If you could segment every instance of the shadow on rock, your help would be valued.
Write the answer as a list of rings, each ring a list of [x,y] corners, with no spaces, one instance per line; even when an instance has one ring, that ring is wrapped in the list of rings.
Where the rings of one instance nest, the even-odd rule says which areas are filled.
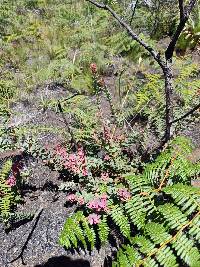
[[[88,261],[81,259],[76,259],[74,260],[69,257],[64,256],[60,256],[58,257],[54,257],[50,258],[47,262],[40,265],[35,265],[35,267],[90,267],[90,265]]]

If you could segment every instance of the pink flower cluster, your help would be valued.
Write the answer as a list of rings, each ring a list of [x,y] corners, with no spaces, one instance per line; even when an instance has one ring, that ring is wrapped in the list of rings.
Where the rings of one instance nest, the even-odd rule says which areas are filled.
[[[83,197],[78,197],[77,195],[73,194],[69,194],[67,197],[67,201],[71,203],[79,202],[77,203],[80,205],[86,204],[85,203],[85,201]]]
[[[117,194],[122,201],[126,201],[130,199],[131,197],[131,195],[129,191],[125,188],[122,188],[118,189],[118,190]]]
[[[87,218],[90,225],[94,225],[100,223],[100,215],[94,214],[95,213],[91,214],[87,217]]]
[[[96,63],[91,63],[90,65],[90,69],[93,74],[96,74],[97,72],[97,67]]]
[[[16,184],[16,177],[14,175],[10,175],[7,181],[6,180],[6,185],[10,186],[11,187],[15,186]]]
[[[104,194],[99,198],[97,198],[91,201],[87,204],[88,208],[92,209],[99,212],[100,211],[106,211],[108,210],[107,205],[107,196],[108,195]]]
[[[55,154],[60,157],[65,168],[75,174],[82,174],[83,176],[87,176],[88,174],[87,168],[86,165],[86,157],[84,152],[83,147],[80,146],[76,154],[74,153],[70,153],[72,154],[67,153],[66,148],[62,147],[61,145],[57,145],[55,149]]]
[[[12,169],[12,174],[10,174],[6,182],[6,185],[10,186],[11,187],[12,187],[16,185],[17,177],[19,175],[20,171],[21,167],[22,169],[22,164],[18,161],[19,162],[14,162],[12,165],[11,171]]]
[[[106,154],[104,157],[105,162],[106,161],[109,161],[110,160],[110,156]]]
[[[74,194],[69,194],[67,197],[67,201],[71,202],[72,203],[77,201],[77,196]]]

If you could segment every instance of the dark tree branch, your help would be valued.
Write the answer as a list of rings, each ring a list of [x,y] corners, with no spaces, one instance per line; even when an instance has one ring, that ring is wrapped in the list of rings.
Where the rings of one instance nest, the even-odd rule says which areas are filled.
[[[189,4],[185,7],[185,15],[188,19],[194,7],[198,0],[191,0]]]
[[[179,0],[180,19],[180,21],[175,33],[165,53],[166,60],[171,60],[173,55],[173,53],[175,49],[176,44],[180,36],[180,35],[184,28],[188,20],[192,10],[193,9],[195,4],[196,4],[197,0],[191,0],[189,4],[184,8],[183,1],[184,0]]]
[[[184,0],[179,0],[179,6],[180,18],[180,22],[181,20],[184,16]]]
[[[136,0],[134,7],[132,11],[132,15],[130,21],[130,25],[131,25],[135,14],[136,10],[139,0]]]
[[[165,85],[165,123],[166,127],[165,132],[165,136],[163,142],[163,144],[168,142],[170,140],[171,136],[171,126],[170,122],[173,118],[173,105],[172,101],[173,89],[173,76],[170,62],[166,62],[166,67],[164,71]]]
[[[159,53],[154,50],[154,49],[141,39],[139,37],[135,32],[133,32],[132,28],[125,22],[120,17],[110,6],[103,4],[97,3],[96,1],[92,0],[86,0],[86,1],[91,3],[97,7],[108,11],[119,23],[127,32],[132,38],[134,40],[139,43],[142,47],[146,49],[155,60],[160,66],[163,70],[165,66],[165,63],[161,58]]]
[[[174,120],[170,123],[171,125],[184,119],[190,115],[191,115],[196,111],[199,109],[200,109],[200,102],[199,104],[185,114],[179,118],[178,118]]]

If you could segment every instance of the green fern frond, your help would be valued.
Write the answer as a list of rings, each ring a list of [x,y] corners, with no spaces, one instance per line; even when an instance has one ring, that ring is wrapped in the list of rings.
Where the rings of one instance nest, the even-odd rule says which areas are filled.
[[[94,230],[88,223],[87,219],[85,217],[82,221],[82,225],[84,230],[84,233],[91,247],[91,249],[93,249],[95,245],[96,241],[96,235]]]
[[[193,222],[190,229],[189,230],[189,235],[196,239],[196,240],[200,245],[200,215],[198,215],[193,221]]]
[[[150,214],[155,208],[155,207],[149,196],[145,197],[146,196],[136,195],[134,196],[133,196],[131,200],[130,200],[125,204],[125,208],[127,213],[129,216],[132,223],[137,226],[138,229],[140,229],[144,228],[146,222],[146,218],[147,214]]]
[[[102,244],[106,244],[104,243],[108,242],[109,230],[110,232],[109,227],[107,221],[107,216],[103,216],[103,218],[99,224],[98,225],[98,233],[101,243]]]
[[[85,217],[84,217],[82,212],[78,212],[71,217],[67,219],[64,225],[59,241],[61,245],[67,248],[69,248],[73,245],[77,249],[78,241],[82,242],[83,245],[86,249],[86,244],[85,237],[83,231],[80,226],[80,222],[82,219],[83,221]]]
[[[198,267],[200,263],[200,254],[198,249],[195,245],[193,240],[189,239],[188,238],[184,233],[180,232],[178,236],[174,242],[173,241],[172,246],[176,251],[177,255],[189,266],[193,267]]]
[[[113,266],[120,267],[124,267],[135,266],[135,263],[139,261],[141,259],[141,255],[140,254],[136,249],[129,245],[125,246],[125,245],[120,248],[117,254],[117,262],[114,262]]]
[[[123,235],[124,236],[128,238],[130,237],[130,224],[128,219],[125,215],[124,210],[118,205],[117,205],[113,207],[109,213],[111,217],[117,226],[119,226],[120,230]]]
[[[0,201],[0,217],[5,221],[7,221],[11,212],[12,207],[14,199],[14,194],[10,186],[6,184],[6,181],[8,177],[11,170],[12,165],[12,161],[11,160],[7,160],[0,171],[0,196],[1,194]]]
[[[165,219],[165,223],[172,229],[177,229],[179,230],[182,226],[184,224],[188,223],[188,221],[187,216],[183,213],[181,211],[178,207],[173,205],[174,204],[168,203],[163,205],[162,205],[158,207],[158,211],[162,214]]]
[[[161,178],[164,177],[166,169],[170,162],[172,158],[172,153],[171,153],[167,151],[167,152],[162,153],[156,160],[156,161],[147,165],[143,174],[143,177],[153,184],[158,184]]]
[[[200,209],[199,201],[200,191],[198,188],[195,188],[187,185],[179,184],[175,184],[171,186],[169,186],[163,189],[163,192],[172,197],[177,205],[180,206],[181,210],[187,215],[189,215],[195,211]]]
[[[145,176],[141,175],[130,174],[128,175],[124,175],[125,179],[126,179],[130,189],[133,194],[144,192],[148,192],[152,190],[152,186],[150,182]]]

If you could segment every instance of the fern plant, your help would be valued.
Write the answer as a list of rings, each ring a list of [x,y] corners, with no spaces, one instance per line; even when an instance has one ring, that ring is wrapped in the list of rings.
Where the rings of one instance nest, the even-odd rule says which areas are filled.
[[[120,266],[124,267],[135,266],[163,266],[167,267],[180,266],[199,266],[200,262],[199,244],[200,240],[199,228],[200,224],[200,207],[199,203],[200,189],[191,187],[190,182],[191,178],[200,173],[199,165],[193,164],[186,159],[191,150],[189,143],[184,138],[179,138],[172,142],[170,147],[165,151],[153,162],[148,164],[142,173],[129,174],[125,174],[123,179],[115,180],[110,188],[104,189],[104,193],[109,195],[104,209],[99,208],[103,202],[95,202],[97,206],[93,205],[82,205],[82,211],[78,211],[73,215],[67,219],[60,237],[60,244],[68,249],[72,247],[77,248],[80,246],[93,249],[99,242],[103,245],[113,236],[119,240],[120,244],[113,266]],[[127,188],[119,192],[124,194],[122,198],[117,196],[122,185]]]
[[[0,203],[0,218],[4,220],[7,220],[9,217],[14,200],[15,197],[12,189],[6,182],[11,170],[12,165],[12,161],[11,160],[7,160],[3,165],[2,169],[0,171],[0,196],[1,194]]]

